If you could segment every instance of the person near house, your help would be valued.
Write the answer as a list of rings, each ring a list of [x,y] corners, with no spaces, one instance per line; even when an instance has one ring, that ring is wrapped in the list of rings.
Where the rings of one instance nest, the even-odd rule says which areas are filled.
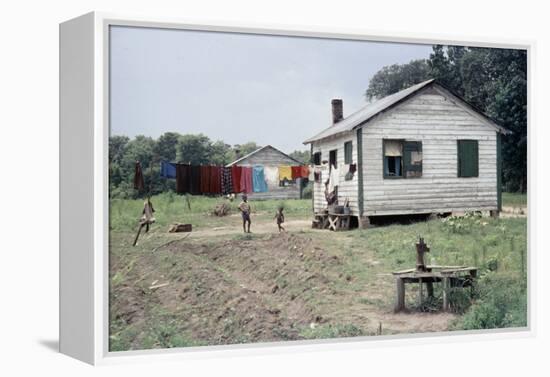
[[[280,206],[277,211],[275,217],[279,232],[284,231],[286,231],[284,227],[282,225],[284,222],[284,212],[283,214],[284,207]]]
[[[243,231],[246,233],[250,233],[251,220],[250,215],[251,211],[251,207],[247,199],[247,195],[243,194],[242,197],[242,201],[239,205],[238,207],[241,212],[243,223]],[[248,224],[248,229],[247,227]]]

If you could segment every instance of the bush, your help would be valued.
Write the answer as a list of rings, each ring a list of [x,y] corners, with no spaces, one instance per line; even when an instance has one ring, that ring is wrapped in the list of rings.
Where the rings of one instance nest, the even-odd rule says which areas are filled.
[[[478,289],[480,298],[475,302],[460,320],[458,324],[459,328],[467,330],[476,329],[487,329],[513,327],[524,327],[527,323],[527,291],[525,281],[509,274],[489,272],[478,280]]]

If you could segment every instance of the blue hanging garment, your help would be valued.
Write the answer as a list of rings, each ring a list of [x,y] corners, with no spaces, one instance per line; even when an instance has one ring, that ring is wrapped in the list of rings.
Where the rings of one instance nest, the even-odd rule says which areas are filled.
[[[264,167],[261,165],[255,165],[253,168],[252,174],[253,192],[267,192],[267,184],[265,178],[264,171]]]
[[[176,164],[165,161],[162,161],[161,163],[160,176],[164,178],[175,179],[176,177]]]

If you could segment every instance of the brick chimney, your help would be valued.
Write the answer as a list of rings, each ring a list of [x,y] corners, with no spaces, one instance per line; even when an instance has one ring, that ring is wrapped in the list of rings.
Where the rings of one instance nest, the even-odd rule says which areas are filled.
[[[343,119],[343,103],[342,99],[332,99],[331,103],[332,107],[332,116],[333,124],[337,123],[338,122]]]

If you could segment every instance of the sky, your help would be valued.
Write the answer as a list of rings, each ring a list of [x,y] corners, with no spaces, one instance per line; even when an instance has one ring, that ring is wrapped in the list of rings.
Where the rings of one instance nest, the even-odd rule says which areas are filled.
[[[221,140],[232,145],[253,141],[262,146],[269,144],[287,153],[309,149],[301,143],[331,125],[331,98],[343,98],[344,117],[366,105],[365,93],[370,79],[378,70],[387,65],[408,63],[412,59],[427,58],[431,51],[431,45],[421,45],[278,36],[129,27],[111,27],[111,57],[110,120],[111,135],[125,135],[131,138],[139,134],[156,138],[166,132],[203,133],[213,140]]]

